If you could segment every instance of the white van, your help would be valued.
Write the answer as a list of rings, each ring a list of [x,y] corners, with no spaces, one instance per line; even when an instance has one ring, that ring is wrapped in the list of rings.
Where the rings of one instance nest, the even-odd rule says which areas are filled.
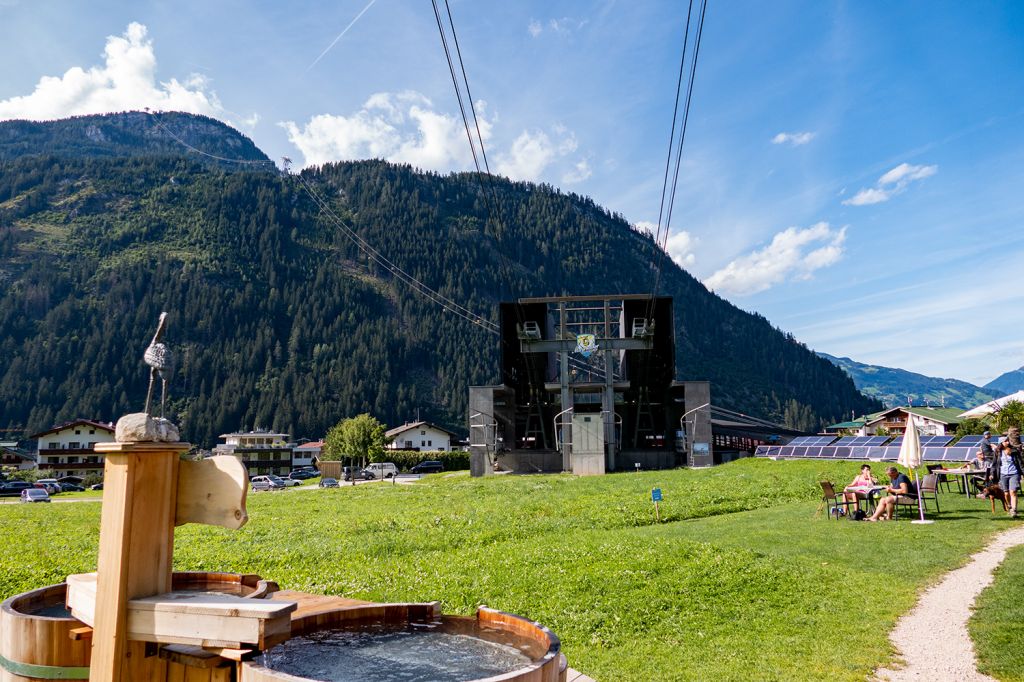
[[[371,471],[379,479],[391,478],[398,474],[398,469],[394,463],[388,462],[382,463],[371,463],[364,469],[367,471]]]

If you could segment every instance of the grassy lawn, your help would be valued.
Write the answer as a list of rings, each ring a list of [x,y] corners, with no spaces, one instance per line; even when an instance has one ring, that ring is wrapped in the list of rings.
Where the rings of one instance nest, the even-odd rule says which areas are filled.
[[[534,618],[558,632],[572,666],[600,680],[807,679],[862,680],[893,656],[886,635],[900,613],[911,607],[920,588],[961,563],[993,534],[1013,521],[989,515],[987,503],[944,493],[941,523],[915,527],[906,522],[870,524],[831,520],[816,511],[822,477],[845,484],[859,468],[856,463],[746,460],[712,469],[617,474],[603,477],[533,476],[471,479],[465,474],[431,477],[414,485],[373,485],[249,496],[249,524],[237,532],[189,525],[178,529],[174,564],[181,570],[251,571],[278,581],[283,587],[382,601],[442,601],[446,613],[470,613],[480,603]],[[67,573],[94,570],[100,505],[13,505],[0,509],[0,543],[19,550],[0,554],[0,596],[63,580]],[[650,490],[663,488],[662,525],[655,524]]]
[[[1024,681],[1024,546],[1019,546],[1009,551],[1006,559],[995,572],[995,581],[979,596],[974,614],[969,622],[969,630],[976,647],[981,671],[1001,680]]]

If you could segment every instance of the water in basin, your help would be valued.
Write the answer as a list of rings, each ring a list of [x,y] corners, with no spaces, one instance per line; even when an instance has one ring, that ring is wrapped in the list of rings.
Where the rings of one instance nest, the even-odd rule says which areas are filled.
[[[534,660],[537,645],[511,633],[477,626],[474,620],[472,625],[443,623],[386,625],[365,624],[355,628],[335,628],[300,635],[266,652],[254,661],[274,670],[321,682],[377,681],[398,680],[405,682],[452,682],[490,677],[525,667]]]
[[[56,603],[37,607],[26,612],[30,615],[53,618],[72,618],[70,611],[65,607],[64,603]]]

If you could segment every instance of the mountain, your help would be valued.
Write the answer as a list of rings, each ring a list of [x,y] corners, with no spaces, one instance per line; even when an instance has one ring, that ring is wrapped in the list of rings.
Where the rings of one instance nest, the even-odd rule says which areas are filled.
[[[983,387],[986,390],[991,392],[998,397],[1008,395],[1024,389],[1024,367],[1004,373]]]
[[[909,395],[915,405],[928,404],[935,406],[959,407],[965,410],[994,398],[993,392],[966,382],[954,379],[934,378],[900,369],[860,363],[845,357],[839,358],[818,351],[819,356],[825,358],[844,370],[853,380],[858,389],[890,406],[907,404]]]
[[[27,156],[51,156],[73,158],[147,156],[165,154],[180,156],[190,153],[185,144],[214,156],[272,164],[267,156],[248,138],[224,123],[210,117],[172,112],[157,114],[127,112],[115,115],[93,115],[74,117],[57,122],[7,121],[0,124],[0,160],[10,160]],[[192,154],[200,162],[223,163],[208,156]]]
[[[167,146],[137,113],[101,117],[100,129],[136,131],[102,153],[86,154],[71,143],[82,129],[82,119],[35,124],[37,145],[49,153],[0,159],[0,428],[43,429],[60,420],[83,416],[107,419],[142,407],[149,375],[140,359],[161,309],[172,313],[167,341],[177,350],[170,409],[187,439],[209,447],[220,433],[263,426],[305,437],[318,437],[341,418],[367,411],[394,425],[414,414],[464,433],[468,386],[498,381],[498,338],[417,293],[353,243],[362,239],[412,276],[487,319],[497,320],[499,301],[528,296],[649,292],[657,249],[652,239],[589,199],[541,185],[463,173],[442,176],[380,161],[331,164],[293,176],[258,167],[204,163],[192,152]],[[666,258],[659,293],[674,298],[678,378],[710,379],[715,404],[805,429],[878,408],[843,372],[767,322],[726,302]],[[178,122],[208,136],[202,142],[222,155],[247,147],[243,135],[206,119],[179,114]],[[347,236],[316,204],[321,198],[353,231]],[[0,139],[14,139],[9,129],[24,123],[0,123]]]

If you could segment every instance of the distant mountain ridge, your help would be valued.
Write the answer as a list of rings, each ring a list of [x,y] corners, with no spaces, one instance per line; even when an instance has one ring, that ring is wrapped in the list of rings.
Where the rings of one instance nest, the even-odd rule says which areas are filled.
[[[983,388],[992,392],[1000,396],[1008,395],[1019,391],[1024,390],[1024,367],[1004,373],[992,381],[986,384]]]
[[[220,121],[209,117],[175,112],[152,114],[137,111],[117,114],[79,116],[59,121],[43,121],[12,120],[0,122],[0,161],[33,156],[58,156],[64,158],[130,157],[159,155],[186,156],[191,154],[182,142],[211,155],[231,159],[271,162],[269,158],[246,136]],[[205,163],[218,163],[209,156],[191,153],[195,160]]]
[[[901,369],[860,363],[846,357],[839,358],[819,351],[819,356],[827,359],[845,371],[853,380],[858,389],[867,395],[882,401],[888,406],[906,405],[909,397],[915,405],[928,404],[935,406],[959,407],[965,410],[1004,394],[960,380],[931,377]]]

